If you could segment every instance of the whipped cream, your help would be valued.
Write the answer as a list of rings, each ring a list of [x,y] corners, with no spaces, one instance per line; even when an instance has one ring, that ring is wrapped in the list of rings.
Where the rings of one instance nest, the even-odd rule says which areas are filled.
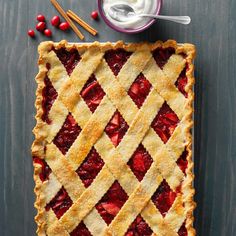
[[[115,20],[111,18],[108,12],[112,10],[109,8],[113,5],[118,4],[127,4],[131,6],[134,10],[136,14],[144,14],[142,13],[151,14],[156,14],[157,6],[158,1],[156,0],[103,0],[103,8],[106,15],[106,16],[111,23],[119,27],[127,29],[136,29],[141,27],[147,24],[150,20],[150,18],[142,17],[135,17],[131,19],[127,19],[127,21],[125,22],[120,22]]]

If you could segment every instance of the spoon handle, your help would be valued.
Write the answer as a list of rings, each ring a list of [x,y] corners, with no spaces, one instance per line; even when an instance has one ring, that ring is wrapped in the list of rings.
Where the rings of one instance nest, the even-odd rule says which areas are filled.
[[[191,18],[188,16],[166,16],[158,15],[144,14],[140,14],[137,16],[148,17],[149,17],[157,19],[169,20],[170,21],[183,24],[187,25],[188,24],[191,22]]]

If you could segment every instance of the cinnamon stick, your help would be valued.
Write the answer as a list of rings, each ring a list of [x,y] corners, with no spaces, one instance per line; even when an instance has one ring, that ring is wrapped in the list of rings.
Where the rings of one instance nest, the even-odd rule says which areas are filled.
[[[75,21],[86,30],[90,33],[95,36],[97,34],[97,30],[92,27],[83,20],[76,14],[71,10],[68,10],[67,13],[68,16]]]
[[[84,36],[72,21],[68,16],[64,10],[62,8],[59,3],[55,0],[50,0],[52,4],[53,4],[56,9],[69,24],[70,26],[79,38],[82,40],[84,39]]]

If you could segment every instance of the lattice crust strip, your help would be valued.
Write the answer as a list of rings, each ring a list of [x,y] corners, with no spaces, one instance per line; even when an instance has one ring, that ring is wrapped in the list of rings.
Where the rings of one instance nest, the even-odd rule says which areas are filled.
[[[108,43],[70,44],[64,41],[58,43],[46,42],[39,45],[39,72],[36,78],[38,85],[36,93],[37,124],[34,130],[35,140],[32,146],[36,199],[35,206],[39,212],[35,218],[38,226],[37,232],[38,236],[73,236],[126,235],[191,236],[196,234],[193,225],[193,211],[195,207],[193,200],[194,190],[192,186],[193,178],[192,170],[193,166],[191,147],[192,143],[191,130],[192,125],[193,79],[195,48],[192,44],[179,44],[170,40],[165,42],[128,44],[122,42]]]

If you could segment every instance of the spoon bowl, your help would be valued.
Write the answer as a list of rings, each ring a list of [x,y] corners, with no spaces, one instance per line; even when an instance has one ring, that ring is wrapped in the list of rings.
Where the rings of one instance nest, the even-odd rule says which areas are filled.
[[[135,13],[133,9],[133,8],[128,5],[121,4],[118,4],[111,6],[110,11],[108,11],[108,15],[109,13],[110,17],[117,21],[122,22],[124,22],[130,19],[131,18],[138,17]]]

